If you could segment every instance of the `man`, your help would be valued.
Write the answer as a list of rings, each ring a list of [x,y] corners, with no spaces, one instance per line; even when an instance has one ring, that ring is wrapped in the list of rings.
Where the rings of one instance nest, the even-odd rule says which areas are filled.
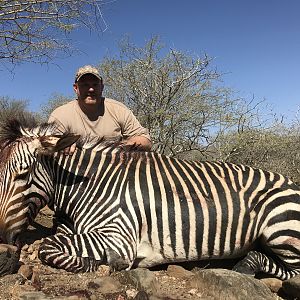
[[[89,65],[79,68],[75,76],[75,81],[73,87],[78,99],[72,101],[55,109],[50,116],[49,122],[56,122],[61,130],[69,129],[72,133],[83,135],[95,136],[106,139],[122,139],[123,143],[127,145],[135,144],[141,149],[146,150],[150,150],[152,145],[148,130],[141,126],[139,122],[130,110],[123,104],[115,100],[103,97],[102,94],[104,87],[103,80],[97,69]],[[75,145],[70,150],[71,154],[75,149]]]

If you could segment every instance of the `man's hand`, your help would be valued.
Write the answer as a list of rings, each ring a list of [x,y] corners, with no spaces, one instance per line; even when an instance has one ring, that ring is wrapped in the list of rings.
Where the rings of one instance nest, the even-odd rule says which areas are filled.
[[[150,140],[145,137],[141,136],[135,136],[123,141],[123,144],[126,145],[135,145],[138,149],[146,151],[150,151],[152,146],[152,144]]]
[[[70,146],[66,148],[62,151],[65,155],[71,155],[75,152],[76,148],[76,143],[75,143]]]

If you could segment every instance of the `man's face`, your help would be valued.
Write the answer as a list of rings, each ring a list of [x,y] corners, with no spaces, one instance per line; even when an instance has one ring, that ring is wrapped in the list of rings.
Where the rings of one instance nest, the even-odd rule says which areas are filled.
[[[97,104],[100,102],[102,95],[103,87],[103,83],[98,78],[91,74],[86,74],[80,78],[78,82],[74,84],[74,90],[77,95],[79,101],[84,104],[90,105]]]

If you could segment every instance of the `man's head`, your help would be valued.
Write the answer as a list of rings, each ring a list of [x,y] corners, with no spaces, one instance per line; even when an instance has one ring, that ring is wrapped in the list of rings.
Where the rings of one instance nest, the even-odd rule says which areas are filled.
[[[101,101],[103,88],[103,81],[98,71],[94,66],[87,65],[78,69],[78,70],[75,76],[75,82],[73,86],[75,92],[81,105],[90,105],[97,104]]]

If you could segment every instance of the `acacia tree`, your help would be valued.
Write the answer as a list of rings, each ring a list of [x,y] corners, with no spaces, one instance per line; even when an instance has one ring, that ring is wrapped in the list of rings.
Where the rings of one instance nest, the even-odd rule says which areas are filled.
[[[104,0],[5,0],[0,0],[0,59],[2,62],[17,63],[25,61],[38,62],[47,62],[60,53],[70,53],[72,49],[70,42],[64,33],[69,33],[79,27],[84,27],[90,30],[101,29],[101,24],[106,25],[101,15],[100,5],[104,4]]]
[[[25,118],[35,124],[35,120],[39,120],[39,115],[31,112],[27,109],[28,104],[26,100],[18,100],[3,96],[1,96],[0,99],[0,126],[8,120],[10,119],[19,118],[17,119]]]
[[[158,37],[153,37],[141,48],[131,43],[127,38],[120,43],[120,54],[115,57],[107,57],[99,66],[105,80],[106,94],[123,101],[127,106],[131,108],[145,127],[149,128],[151,136],[154,142],[154,150],[169,155],[177,155],[195,150],[205,153],[220,132],[238,122],[238,99],[233,99],[230,91],[217,85],[220,76],[211,66],[212,59],[205,55],[201,58],[192,56],[172,49],[167,51],[163,46]]]
[[[284,124],[275,124],[269,128],[248,128],[245,130],[238,132],[236,131],[228,132],[218,139],[218,143],[214,146],[218,147],[216,158],[225,161],[229,161],[235,163],[240,163],[261,168],[267,170],[277,172],[287,176],[294,180],[295,182],[300,183],[300,131],[299,126],[296,131],[294,127],[290,127]]]

